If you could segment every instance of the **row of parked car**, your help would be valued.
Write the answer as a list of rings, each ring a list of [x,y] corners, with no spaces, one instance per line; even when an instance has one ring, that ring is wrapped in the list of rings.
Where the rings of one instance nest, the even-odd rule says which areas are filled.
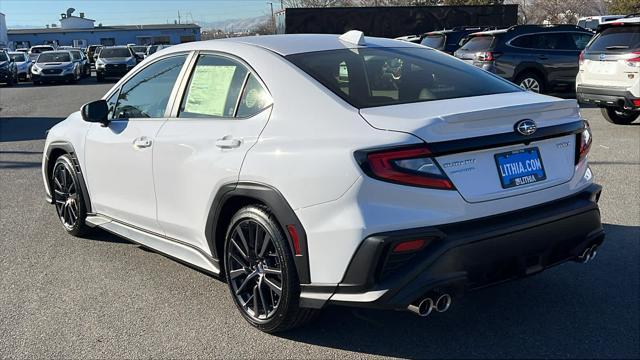
[[[49,45],[38,45],[27,49],[17,49],[14,53],[4,50],[0,51],[0,81],[10,86],[20,81],[31,81],[35,84],[50,82],[75,82],[82,78],[91,76],[92,68],[95,68],[97,81],[101,82],[110,77],[121,77],[147,56],[169,45],[137,46],[133,45],[121,46],[108,46],[92,45],[85,49],[63,46],[56,48]]]
[[[403,40],[416,42],[450,54],[462,60],[515,83],[525,89],[540,93],[576,93],[579,102],[593,104],[602,108],[603,115],[608,121],[618,124],[630,123],[640,116],[640,16],[630,15],[619,19],[599,23],[595,32],[576,25],[522,25],[501,29],[463,27],[426,33],[418,37],[402,37]]]

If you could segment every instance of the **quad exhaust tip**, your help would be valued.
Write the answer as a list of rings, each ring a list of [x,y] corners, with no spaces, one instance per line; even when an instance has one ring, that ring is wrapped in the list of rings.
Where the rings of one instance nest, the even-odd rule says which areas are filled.
[[[448,294],[442,294],[435,301],[429,297],[425,298],[418,302],[408,306],[407,309],[421,317],[426,317],[430,315],[434,310],[440,313],[446,312],[450,307],[452,303],[452,297]]]

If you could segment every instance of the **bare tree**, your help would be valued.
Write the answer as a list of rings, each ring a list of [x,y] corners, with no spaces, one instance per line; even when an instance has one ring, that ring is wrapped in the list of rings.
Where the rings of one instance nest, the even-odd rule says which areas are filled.
[[[640,13],[640,1],[636,0],[608,0],[606,1],[608,8],[608,14],[618,14],[622,15],[636,13]]]
[[[347,6],[351,6],[353,1],[349,0],[283,0],[282,3],[285,8],[313,7],[332,7]]]

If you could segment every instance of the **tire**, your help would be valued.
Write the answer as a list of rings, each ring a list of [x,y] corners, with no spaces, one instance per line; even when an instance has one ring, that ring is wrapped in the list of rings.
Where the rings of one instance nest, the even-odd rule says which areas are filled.
[[[80,183],[69,155],[65,154],[57,158],[52,171],[50,180],[52,195],[56,209],[56,211],[65,231],[74,236],[81,236],[87,233],[92,229],[85,224],[86,216],[86,205],[81,190]]]
[[[233,301],[244,318],[253,326],[266,333],[275,333],[298,327],[312,319],[318,310],[299,307],[300,288],[293,258],[286,238],[274,217],[265,206],[250,205],[239,210],[232,218],[225,237],[224,256],[224,271]]]
[[[600,108],[603,116],[608,122],[619,125],[628,125],[637,119],[640,115],[640,111],[625,110],[623,109],[610,107]]]
[[[514,82],[515,84],[528,91],[531,91],[537,93],[544,93],[545,89],[544,80],[540,76],[535,73],[531,72],[526,72],[519,75]]]

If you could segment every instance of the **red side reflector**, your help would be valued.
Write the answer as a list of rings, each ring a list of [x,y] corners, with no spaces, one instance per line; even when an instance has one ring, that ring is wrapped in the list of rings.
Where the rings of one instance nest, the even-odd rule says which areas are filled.
[[[296,255],[301,255],[300,244],[299,237],[294,225],[287,225],[287,229],[291,237],[293,243],[295,256]]]
[[[415,240],[412,240],[401,242],[395,245],[393,249],[394,254],[395,253],[410,252],[419,250],[425,246],[426,240],[424,239],[419,239]]]
[[[632,100],[633,105],[637,107],[640,107],[640,99],[636,99]]]

